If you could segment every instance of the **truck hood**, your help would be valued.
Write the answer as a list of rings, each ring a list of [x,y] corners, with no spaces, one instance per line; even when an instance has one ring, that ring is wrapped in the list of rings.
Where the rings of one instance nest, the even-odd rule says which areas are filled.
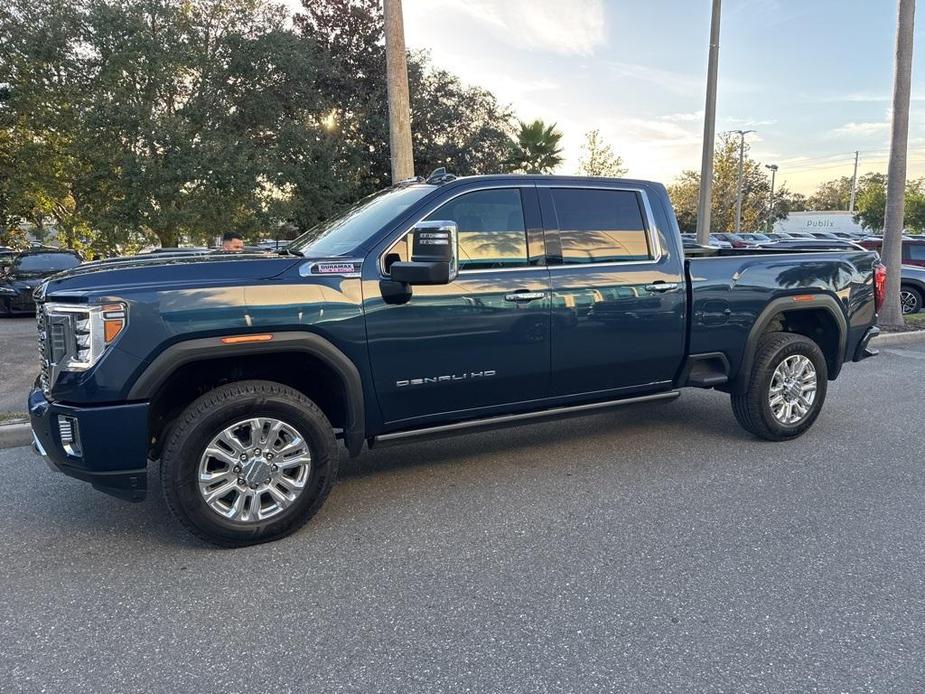
[[[36,291],[36,299],[43,300],[48,296],[80,298],[91,292],[95,294],[112,294],[129,289],[146,287],[183,288],[194,286],[208,287],[271,278],[285,271],[295,264],[307,262],[303,258],[279,255],[275,253],[215,253],[164,257],[156,255],[118,258],[92,262],[53,276],[44,282]]]

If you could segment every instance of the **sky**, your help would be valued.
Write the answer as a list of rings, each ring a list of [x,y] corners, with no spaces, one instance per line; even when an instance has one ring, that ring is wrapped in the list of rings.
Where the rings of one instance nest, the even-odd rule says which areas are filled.
[[[685,169],[700,169],[711,0],[403,0],[407,47],[429,52],[434,63],[458,75],[464,82],[488,88],[523,120],[538,118],[557,123],[562,132],[565,160],[559,173],[575,173],[585,132],[596,128],[624,160],[631,176],[669,182]],[[778,180],[797,192],[810,194],[821,181],[852,173],[855,150],[860,150],[860,172],[886,170],[895,37],[896,0],[723,0],[716,130],[755,129],[748,137],[755,159],[780,166]],[[910,177],[925,176],[925,17],[921,17],[916,34],[917,53],[914,60],[909,170]]]

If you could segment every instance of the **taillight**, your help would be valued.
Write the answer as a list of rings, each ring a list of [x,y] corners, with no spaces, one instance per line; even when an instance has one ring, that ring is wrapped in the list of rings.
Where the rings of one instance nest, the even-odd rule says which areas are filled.
[[[887,271],[885,266],[881,264],[877,264],[874,268],[874,286],[875,308],[876,312],[879,312],[884,302],[886,295]]]

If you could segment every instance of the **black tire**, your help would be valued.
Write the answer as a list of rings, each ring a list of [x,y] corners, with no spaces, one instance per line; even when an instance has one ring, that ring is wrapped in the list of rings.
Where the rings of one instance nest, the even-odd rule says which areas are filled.
[[[203,540],[222,547],[238,547],[277,540],[298,530],[321,508],[335,481],[339,458],[334,432],[324,413],[310,400],[294,389],[274,382],[253,380],[232,383],[217,388],[203,395],[188,406],[173,424],[162,454],[160,475],[167,505],[174,516],[186,529]],[[258,416],[278,418],[293,426],[306,442],[311,456],[311,468],[304,488],[292,504],[270,518],[246,524],[225,519],[209,507],[199,490],[197,478],[200,458],[214,436],[235,422]]]
[[[778,332],[768,334],[759,341],[747,388],[744,394],[731,394],[731,400],[733,412],[739,424],[747,431],[765,440],[778,441],[793,439],[805,433],[817,419],[825,400],[827,389],[827,363],[821,350],[815,342],[802,335]],[[794,355],[803,355],[809,359],[816,371],[816,394],[809,411],[795,424],[786,424],[777,419],[772,412],[770,401],[771,382],[776,369],[784,360]]]
[[[921,291],[915,287],[908,285],[901,285],[902,300],[902,310],[905,315],[912,315],[917,313],[923,308],[923,295]]]

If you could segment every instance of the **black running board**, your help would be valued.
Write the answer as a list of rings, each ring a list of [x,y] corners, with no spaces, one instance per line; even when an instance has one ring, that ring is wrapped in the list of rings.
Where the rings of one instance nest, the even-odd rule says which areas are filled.
[[[607,401],[570,406],[466,421],[419,429],[400,431],[381,435],[369,440],[369,448],[401,443],[407,440],[414,439],[436,438],[446,436],[504,427],[513,424],[530,422],[554,418],[575,416],[627,405],[674,399],[680,395],[680,391],[673,390],[667,392]]]

